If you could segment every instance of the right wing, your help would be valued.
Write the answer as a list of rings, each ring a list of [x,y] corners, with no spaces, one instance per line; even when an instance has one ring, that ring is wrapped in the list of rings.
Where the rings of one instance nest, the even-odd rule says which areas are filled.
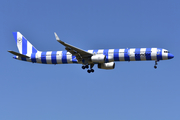
[[[76,47],[66,43],[60,40],[56,33],[54,33],[57,41],[63,45],[64,47],[65,45],[65,49],[73,55],[75,55],[77,60],[83,60],[81,59],[86,58],[92,56],[93,56],[93,54],[88,52]]]

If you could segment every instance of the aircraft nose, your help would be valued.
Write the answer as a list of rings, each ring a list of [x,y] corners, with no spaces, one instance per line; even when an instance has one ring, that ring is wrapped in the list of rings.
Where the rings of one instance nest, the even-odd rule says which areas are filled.
[[[174,55],[170,53],[168,55],[168,59],[170,59],[174,58]]]

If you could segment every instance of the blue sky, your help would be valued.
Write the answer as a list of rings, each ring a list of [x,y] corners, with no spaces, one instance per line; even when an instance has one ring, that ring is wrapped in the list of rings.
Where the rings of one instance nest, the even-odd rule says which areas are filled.
[[[32,0],[7,0],[0,2],[0,13],[1,17],[0,22],[0,46],[1,53],[0,72],[0,119],[5,120],[42,120],[60,120],[86,120],[133,120],[167,120],[171,119],[176,120],[180,119],[180,79],[179,70],[180,66],[179,61],[180,29],[180,0],[130,0],[126,1],[118,0],[65,0],[38,1]],[[64,47],[55,40],[54,33],[55,31],[63,41],[83,49],[135,48],[142,47],[156,47],[168,49],[175,57],[174,59],[159,62],[157,70],[153,69],[154,61],[134,62],[117,62],[114,70],[100,70],[95,66],[95,73],[89,74],[85,71],[81,69],[81,65],[48,65],[36,64],[15,60],[11,54],[6,51],[11,50],[18,51],[15,41],[12,34],[15,31],[20,31],[37,49],[42,51],[55,50],[64,50]]]

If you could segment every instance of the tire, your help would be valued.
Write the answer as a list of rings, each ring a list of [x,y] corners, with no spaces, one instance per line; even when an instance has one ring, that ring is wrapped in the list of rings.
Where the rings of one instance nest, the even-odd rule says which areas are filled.
[[[82,69],[85,69],[85,66],[82,66]]]

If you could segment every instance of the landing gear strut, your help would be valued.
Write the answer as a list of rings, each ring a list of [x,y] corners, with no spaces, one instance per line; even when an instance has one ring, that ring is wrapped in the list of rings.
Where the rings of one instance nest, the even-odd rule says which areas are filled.
[[[158,66],[157,62],[159,61],[155,61],[155,63],[154,68],[157,69],[157,64]]]

